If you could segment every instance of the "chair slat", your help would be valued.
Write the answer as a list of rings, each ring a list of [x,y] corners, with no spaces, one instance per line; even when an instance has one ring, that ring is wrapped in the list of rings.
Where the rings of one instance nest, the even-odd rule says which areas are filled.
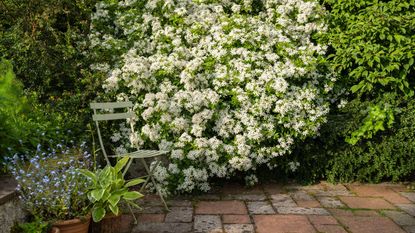
[[[127,101],[125,102],[110,102],[94,103],[90,103],[90,107],[93,109],[106,109],[123,108],[132,107],[133,105],[131,101]]]
[[[117,113],[99,114],[94,114],[93,116],[93,120],[96,121],[114,120],[123,119],[132,118],[136,116],[134,112],[128,112],[124,113]]]
[[[124,154],[115,155],[107,156],[110,157],[125,157],[127,156],[131,158],[148,158],[157,156],[162,155],[168,153],[168,151],[149,150],[139,150],[137,151],[136,151]]]

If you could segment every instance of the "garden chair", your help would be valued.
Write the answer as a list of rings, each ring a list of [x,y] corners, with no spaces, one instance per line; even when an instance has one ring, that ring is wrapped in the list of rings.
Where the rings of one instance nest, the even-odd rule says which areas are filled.
[[[153,176],[154,170],[158,165],[162,161],[158,160],[152,170],[147,164],[146,159],[156,157],[168,153],[168,151],[150,150],[140,150],[138,144],[134,144],[137,149],[136,151],[123,154],[108,155],[105,149],[99,126],[99,121],[122,120],[127,120],[127,123],[129,123],[133,136],[135,133],[133,120],[136,116],[132,109],[133,105],[130,101],[125,102],[112,102],[94,103],[90,103],[90,106],[93,111],[93,119],[95,122],[97,130],[99,142],[104,156],[107,164],[111,164],[109,158],[113,158],[130,157],[129,161],[123,171],[123,175],[125,175],[131,165],[132,161],[136,159],[140,160],[147,174],[146,179],[140,190],[141,191],[145,188],[148,182],[152,182],[158,193],[163,203],[166,210],[169,211],[168,207],[161,192],[159,187],[155,181]],[[128,110],[121,113],[114,113],[114,109],[125,109]],[[129,207],[131,212],[133,211],[129,205]],[[99,114],[99,111],[104,112]],[[134,219],[135,217],[133,213]]]

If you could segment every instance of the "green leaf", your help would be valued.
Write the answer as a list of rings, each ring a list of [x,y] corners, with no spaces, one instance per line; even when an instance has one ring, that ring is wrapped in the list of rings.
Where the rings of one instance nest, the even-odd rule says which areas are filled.
[[[124,195],[123,193],[123,198],[126,200],[135,200],[144,196],[145,195],[143,195],[140,193],[136,191],[132,191],[128,192],[127,191]]]
[[[91,193],[91,197],[97,201],[101,200],[101,199],[103,196],[105,192],[105,189],[96,189],[98,190],[93,190],[89,193]]]
[[[118,161],[114,168],[115,168],[116,173],[120,172],[125,165],[126,165],[129,160],[129,157],[124,157]]]
[[[88,170],[84,169],[79,169],[79,172],[86,177],[91,179],[95,184],[97,180],[96,178],[96,175],[92,172]]]
[[[145,181],[144,179],[136,178],[137,179],[130,180],[125,186],[125,187],[129,187],[137,185],[144,182]]]
[[[108,199],[108,203],[109,201],[110,205],[115,206],[117,206],[119,201],[121,197],[121,195],[119,194],[115,194],[111,195]]]
[[[98,222],[102,220],[106,213],[105,209],[101,207],[95,207],[97,208],[93,208],[92,213],[92,217],[94,222]]]
[[[109,209],[111,210],[114,215],[119,215],[119,208],[120,207],[116,206],[109,205]]]

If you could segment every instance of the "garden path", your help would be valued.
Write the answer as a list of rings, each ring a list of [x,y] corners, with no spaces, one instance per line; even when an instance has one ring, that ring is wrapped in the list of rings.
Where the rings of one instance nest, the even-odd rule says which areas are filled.
[[[124,229],[119,231],[135,233],[148,232],[171,232],[175,233],[186,232],[229,233],[248,233],[252,232],[263,233],[307,233],[316,232],[339,233],[415,233],[415,192],[407,189],[405,185],[395,184],[364,185],[358,184],[341,184],[335,185],[324,182],[315,185],[305,186],[291,184],[283,185],[275,183],[270,183],[256,186],[248,189],[234,183],[228,184],[221,188],[217,188],[208,194],[188,196],[180,196],[168,201],[172,212],[164,213],[157,196],[149,195],[140,201],[143,208],[137,215],[139,222],[136,226],[132,224],[132,218],[129,214],[123,216]]]

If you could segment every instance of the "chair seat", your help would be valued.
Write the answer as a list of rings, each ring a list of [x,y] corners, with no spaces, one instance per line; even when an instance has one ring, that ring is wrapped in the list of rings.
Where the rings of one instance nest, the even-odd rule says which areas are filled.
[[[154,157],[168,153],[168,151],[152,150],[139,150],[137,151],[131,152],[123,154],[113,155],[107,156],[110,157],[122,157],[139,158],[149,158]]]

